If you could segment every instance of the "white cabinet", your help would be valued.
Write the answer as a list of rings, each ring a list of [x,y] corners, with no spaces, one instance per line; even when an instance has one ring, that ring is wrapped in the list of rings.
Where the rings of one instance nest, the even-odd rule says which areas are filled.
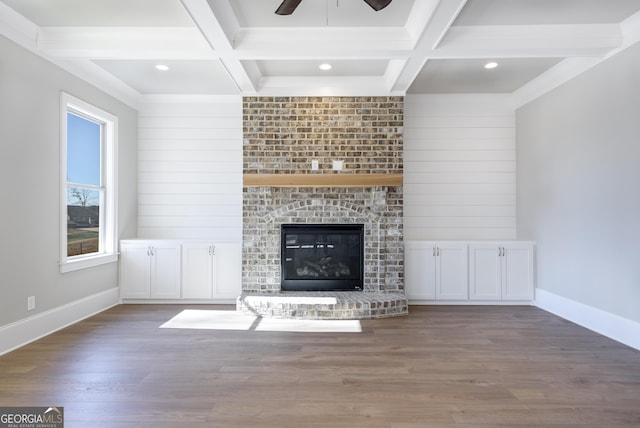
[[[404,263],[405,293],[408,299],[425,300],[431,300],[435,299],[435,258],[433,255],[433,244],[425,242],[407,242],[405,245],[405,259]]]
[[[120,244],[120,276],[121,298],[127,301],[139,301],[160,299],[218,301],[226,303],[233,301],[241,294],[242,274],[242,263],[241,242],[224,242],[165,240],[123,240]]]
[[[533,243],[474,243],[469,246],[470,261],[469,266],[469,273],[470,299],[477,300],[532,301],[534,296],[533,271]]]
[[[182,247],[182,299],[234,299],[241,294],[241,244],[232,243],[194,242],[183,242]]]
[[[466,243],[448,242],[407,242],[405,254],[405,293],[409,299],[422,300],[468,300],[468,255]]]
[[[122,241],[120,246],[121,256],[120,275],[121,297],[125,299],[174,299],[180,297],[180,244],[169,241]]]
[[[214,298],[227,299],[236,299],[242,292],[242,244],[234,242],[218,243],[216,246],[216,277],[213,290],[214,294]]]
[[[182,244],[182,258],[183,262],[182,277],[182,297],[186,299],[208,299],[212,298],[213,292],[213,286],[215,275],[215,267],[216,249],[214,244],[209,242],[190,242]]]

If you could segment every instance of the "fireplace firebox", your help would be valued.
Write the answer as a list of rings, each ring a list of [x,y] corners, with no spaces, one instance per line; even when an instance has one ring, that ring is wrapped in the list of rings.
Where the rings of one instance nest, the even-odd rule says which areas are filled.
[[[281,289],[285,291],[346,291],[363,290],[364,254],[364,224],[282,224],[281,229]]]

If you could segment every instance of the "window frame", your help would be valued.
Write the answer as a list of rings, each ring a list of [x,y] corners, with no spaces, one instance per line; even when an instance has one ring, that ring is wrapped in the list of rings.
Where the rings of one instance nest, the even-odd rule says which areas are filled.
[[[117,117],[95,106],[69,94],[62,92],[60,110],[61,117],[60,134],[60,256],[59,265],[62,273],[118,261],[117,244],[117,180],[116,173],[118,122]],[[68,153],[67,140],[67,116],[68,112],[98,123],[101,127],[101,139],[100,174],[101,180],[100,187],[104,189],[101,194],[99,219],[100,241],[99,252],[72,256],[67,256],[67,218],[68,214],[67,201],[68,194],[67,169],[67,157]]]

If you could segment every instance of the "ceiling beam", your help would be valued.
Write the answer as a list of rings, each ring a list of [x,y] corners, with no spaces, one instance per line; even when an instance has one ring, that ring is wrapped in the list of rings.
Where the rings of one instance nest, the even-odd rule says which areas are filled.
[[[260,87],[258,95],[265,96],[295,96],[299,95],[308,96],[392,96],[394,95],[401,96],[405,93],[397,93],[389,92],[387,82],[384,77],[369,76],[349,77],[315,77],[265,77],[260,80]]]
[[[183,5],[192,18],[198,28],[211,47],[218,55],[220,60],[231,78],[236,84],[242,94],[256,94],[259,75],[259,70],[254,66],[244,67],[242,61],[235,55],[232,40],[233,35],[239,26],[235,18],[228,0],[217,0],[209,2],[205,0],[181,0]]]
[[[639,42],[640,42],[640,13],[639,11],[622,22],[619,26],[621,32],[622,40],[620,44],[617,48],[611,50],[604,55],[597,57],[583,57],[567,58],[529,82],[511,94],[514,108],[518,108],[552,90],[625,49]]]
[[[236,35],[234,45],[235,54],[242,59],[338,59],[385,59],[408,56],[413,46],[414,42],[408,32],[402,28],[331,28],[274,28],[240,29]]]
[[[428,15],[429,21],[416,43],[415,48],[401,70],[394,69],[395,76],[389,75],[388,80],[393,82],[390,88],[390,92],[398,92],[405,93],[420,71],[425,64],[428,58],[428,53],[434,50],[445,35],[464,6],[467,0],[442,0],[434,5],[435,9]]]
[[[217,59],[217,54],[213,51],[196,27],[191,27],[90,27],[42,27],[38,32],[37,44],[38,50],[58,58],[123,59]]]
[[[506,25],[494,26],[454,26],[449,29],[437,48],[426,54],[430,58],[481,58],[492,57],[499,58],[600,56],[620,46],[622,42],[622,32],[619,24],[595,24],[593,25],[537,25],[515,26]]]

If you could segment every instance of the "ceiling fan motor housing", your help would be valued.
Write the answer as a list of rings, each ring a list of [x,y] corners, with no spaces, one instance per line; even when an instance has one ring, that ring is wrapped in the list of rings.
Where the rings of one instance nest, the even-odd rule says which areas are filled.
[[[276,14],[281,15],[291,15],[295,10],[301,2],[301,0],[283,0],[282,2],[275,12]],[[384,8],[390,4],[392,0],[363,0],[376,11],[378,11]]]

